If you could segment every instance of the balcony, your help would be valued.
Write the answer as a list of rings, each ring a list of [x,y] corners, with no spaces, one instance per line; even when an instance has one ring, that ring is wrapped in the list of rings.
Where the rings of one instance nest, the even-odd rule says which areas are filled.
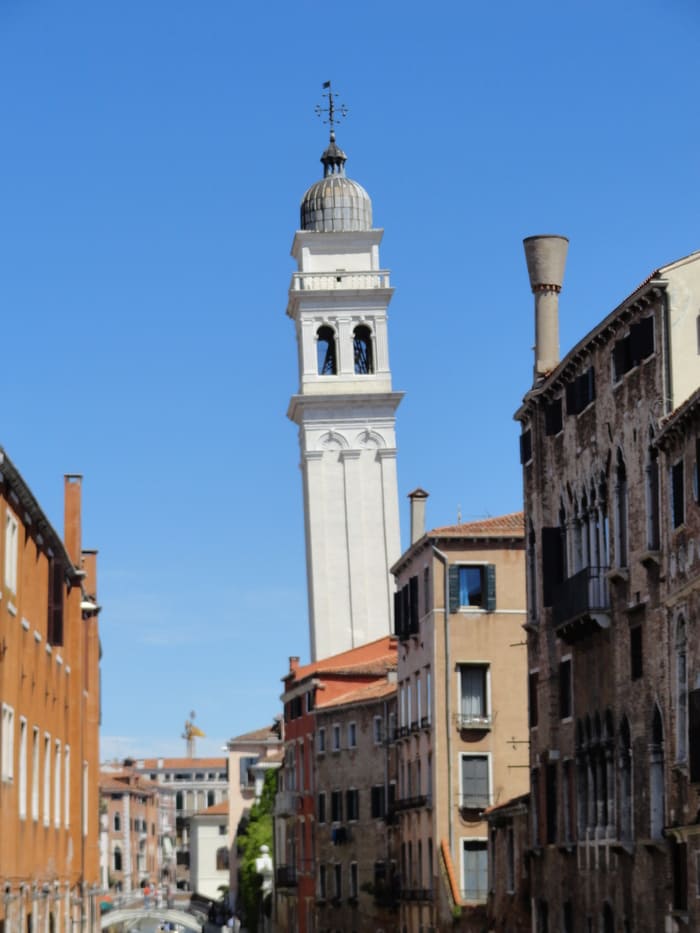
[[[390,289],[390,273],[386,269],[376,271],[362,272],[304,273],[294,273],[292,277],[291,291],[363,290],[368,289]]]
[[[470,730],[477,731],[486,731],[491,729],[492,725],[492,721],[491,716],[485,715],[480,715],[468,713],[458,713],[455,717],[457,722],[457,726],[460,731],[466,731]]]
[[[395,800],[391,806],[392,812],[399,812],[404,810],[420,808],[427,806],[430,799],[428,795],[415,795],[417,796],[405,797]]]
[[[297,886],[297,875],[296,866],[290,865],[280,865],[276,867],[276,884],[277,888],[289,888]]]
[[[557,636],[570,645],[602,629],[607,629],[610,624],[610,600],[608,578],[608,567],[588,567],[552,588],[552,619]]]
[[[286,817],[295,815],[298,811],[300,800],[299,793],[292,791],[284,790],[277,793],[275,797],[275,806],[274,811],[276,817]]]

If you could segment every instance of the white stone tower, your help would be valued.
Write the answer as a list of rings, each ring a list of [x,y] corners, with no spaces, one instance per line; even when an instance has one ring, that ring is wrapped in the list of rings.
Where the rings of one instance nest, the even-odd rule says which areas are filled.
[[[307,191],[301,203],[301,228],[295,235],[291,252],[299,269],[292,275],[287,312],[295,323],[300,377],[299,393],[292,397],[287,416],[298,425],[303,477],[311,652],[312,661],[327,657],[392,633],[393,589],[389,568],[400,555],[400,544],[396,466],[395,412],[403,394],[392,391],[387,332],[387,308],[392,295],[388,272],[380,268],[379,249],[383,231],[372,227],[372,204],[364,188],[344,175],[345,154],[334,142],[332,96],[329,91],[331,142],[321,158],[325,176]]]

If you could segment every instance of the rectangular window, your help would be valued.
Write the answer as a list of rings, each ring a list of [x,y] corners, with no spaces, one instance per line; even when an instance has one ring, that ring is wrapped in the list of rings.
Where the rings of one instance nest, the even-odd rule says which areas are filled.
[[[472,809],[480,809],[489,805],[490,799],[489,768],[489,760],[487,755],[461,754],[461,807]]]
[[[335,790],[331,792],[331,821],[335,823],[342,821],[342,792],[339,790]]]
[[[342,896],[342,865],[337,862],[334,866],[334,897],[338,900],[340,900]]]
[[[423,573],[423,604],[424,614],[430,613],[431,608],[431,581],[430,568],[425,566]]]
[[[88,821],[89,807],[88,809],[89,791],[89,787],[88,776],[89,778],[88,761],[83,761],[83,771],[82,775],[83,785],[82,794],[83,792],[82,821],[82,828],[83,836],[87,837],[89,826]]]
[[[64,749],[64,825],[67,829],[70,825],[70,746],[66,745]]]
[[[484,609],[493,612],[496,608],[496,570],[495,565],[451,565],[448,572],[450,612],[454,612],[467,607]]]
[[[490,724],[490,713],[488,701],[488,666],[479,664],[459,664],[458,669],[460,698],[459,717],[460,728],[473,728]]]
[[[348,725],[348,748],[357,748],[357,731],[355,722],[350,722]]]
[[[382,744],[383,738],[383,722],[381,716],[375,716],[373,720],[373,740],[375,745],[379,745]]]
[[[62,762],[61,757],[61,742],[56,739],[54,753],[54,824],[57,829],[61,826],[61,766]]]
[[[593,367],[590,367],[566,386],[566,400],[567,414],[572,415],[576,415],[582,412],[595,398],[595,376]]]
[[[45,732],[44,736],[43,755],[43,820],[44,826],[48,826],[50,822],[51,773],[51,738],[49,734]]]
[[[561,432],[563,426],[562,411],[562,399],[560,397],[545,405],[544,409],[545,429],[545,435],[552,436]]]
[[[532,438],[531,431],[528,429],[521,434],[519,439],[520,449],[520,463],[524,465],[532,461]]]
[[[684,523],[685,519],[684,486],[684,462],[681,460],[671,467],[671,507],[673,528],[677,528]]]
[[[515,855],[514,834],[513,825],[508,825],[506,832],[506,891],[512,894],[515,890]]]
[[[319,866],[319,877],[318,896],[320,900],[325,900],[327,896],[326,865],[321,863]]]
[[[348,789],[346,792],[346,813],[348,821],[357,821],[359,818],[359,791],[356,789]]]
[[[322,824],[326,822],[326,796],[325,792],[319,792],[317,802],[317,813],[318,823]]]
[[[690,781],[694,783],[700,782],[700,689],[689,690],[688,699],[689,741],[689,759]]]
[[[14,777],[14,710],[8,705],[3,703],[2,708],[2,723],[0,776],[3,781],[11,782]]]
[[[14,595],[17,591],[18,539],[18,519],[8,510],[6,514],[5,564],[5,585]]]
[[[54,646],[63,646],[63,623],[64,605],[63,601],[64,591],[64,567],[62,561],[52,558],[49,565],[48,611],[47,626],[47,643]]]
[[[572,716],[572,673],[571,658],[568,657],[561,660],[559,667],[559,707],[560,719],[570,719]]]
[[[384,817],[386,813],[385,798],[385,789],[384,785],[375,785],[371,787],[371,817],[374,819],[380,819]]]
[[[488,876],[487,843],[486,839],[470,839],[463,841],[462,864],[462,896],[466,901],[476,903],[483,903],[486,899],[488,891]]]
[[[31,813],[33,821],[38,821],[39,817],[39,768],[40,738],[39,729],[35,725],[32,732],[32,779],[31,802]]]
[[[542,527],[542,582],[543,604],[546,608],[552,605],[553,594],[554,588],[564,580],[564,545],[561,527]]]
[[[431,725],[431,711],[432,705],[431,682],[431,672],[429,668],[427,668],[425,677],[426,683],[426,721],[427,725]]]
[[[324,727],[320,727],[317,734],[317,750],[318,754],[323,754],[326,750],[326,731]]]
[[[358,878],[358,862],[351,862],[350,865],[349,894],[350,897],[356,899],[358,896],[359,889]]]
[[[643,632],[641,624],[630,629],[630,676],[633,681],[641,678],[643,674]]]
[[[547,843],[551,844],[557,842],[557,766],[556,762],[549,762],[546,767],[546,829]]]
[[[332,731],[333,751],[339,751],[341,747],[341,732],[339,723],[332,726]]]
[[[538,726],[538,671],[533,671],[529,673],[528,682],[529,718],[529,727],[534,728]]]
[[[26,819],[27,811],[27,756],[28,752],[27,745],[27,723],[26,718],[20,716],[19,730],[20,734],[19,739],[19,775],[18,802],[19,818],[23,820]]]

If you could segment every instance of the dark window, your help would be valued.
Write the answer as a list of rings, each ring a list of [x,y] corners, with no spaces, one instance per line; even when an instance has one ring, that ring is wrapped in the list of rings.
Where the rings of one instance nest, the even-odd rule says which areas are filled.
[[[697,438],[695,445],[695,458],[694,481],[694,497],[696,502],[700,502],[700,438]]]
[[[534,671],[529,674],[528,683],[529,707],[529,724],[530,728],[535,728],[538,724],[538,672]]]
[[[385,801],[385,789],[383,785],[376,785],[371,787],[371,817],[375,819],[382,818],[384,817],[386,812]]]
[[[532,440],[531,431],[527,430],[520,435],[520,460],[521,464],[525,464],[531,461],[532,457]]]
[[[654,324],[653,317],[649,316],[632,325],[630,332],[632,361],[635,366],[654,353]]]
[[[317,362],[319,375],[332,375],[337,373],[336,346],[335,334],[332,328],[328,326],[321,326],[317,332]]]
[[[548,763],[546,769],[546,834],[547,844],[555,843],[557,839],[557,767],[556,763]]]
[[[348,789],[346,792],[346,808],[347,820],[352,821],[357,821],[359,818],[359,791],[356,789]]]
[[[331,818],[332,822],[338,822],[342,821],[342,792],[338,790],[331,792]]]
[[[543,605],[552,606],[552,593],[555,586],[563,581],[564,573],[564,556],[562,534],[560,527],[543,527],[542,531],[543,591]]]
[[[64,566],[60,560],[52,557],[49,567],[48,619],[47,624],[47,640],[50,645],[57,646],[63,646],[63,600]]]
[[[655,448],[650,448],[647,468],[647,543],[650,550],[658,550],[660,545],[659,530],[659,477],[658,454]]]
[[[356,374],[370,374],[374,372],[371,333],[370,329],[365,325],[360,325],[355,328],[353,336],[354,364],[354,370]]]
[[[690,780],[695,783],[700,782],[700,689],[696,689],[689,692],[688,697],[689,729],[689,754]]]
[[[549,436],[558,434],[562,429],[562,401],[560,397],[546,405],[544,409],[545,425],[545,434]]]
[[[318,795],[317,805],[318,823],[326,823],[326,797],[325,792],[320,792]]]
[[[688,862],[687,844],[678,842],[673,839],[672,845],[673,889],[673,906],[675,910],[684,911],[688,909],[688,872],[687,868]]]
[[[592,366],[566,386],[566,398],[567,414],[572,415],[580,414],[595,398],[595,387],[594,368]]]
[[[122,854],[120,848],[115,848],[113,855],[113,865],[114,871],[121,872],[122,870]]]
[[[643,674],[643,632],[641,624],[630,629],[630,674],[632,681],[641,678]]]
[[[672,499],[672,513],[673,527],[676,528],[683,524],[685,518],[684,495],[684,464],[682,460],[672,466],[671,473]]]
[[[448,572],[449,584],[449,607],[451,612],[456,612],[461,607],[478,607],[491,611],[496,610],[496,598],[495,565],[476,565],[472,566],[456,565],[451,565]]]
[[[560,719],[566,719],[572,717],[572,673],[571,660],[567,659],[560,662],[559,669],[559,701]]]

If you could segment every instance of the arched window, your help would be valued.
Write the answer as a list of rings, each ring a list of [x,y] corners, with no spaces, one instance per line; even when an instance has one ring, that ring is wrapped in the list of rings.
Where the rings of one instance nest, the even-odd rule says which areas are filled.
[[[614,915],[612,908],[608,902],[606,902],[603,909],[603,933],[615,933]]]
[[[119,812],[115,811],[113,818],[113,826],[114,832],[121,832],[121,817]]]
[[[652,722],[651,741],[649,749],[649,779],[650,801],[650,835],[652,839],[662,838],[665,816],[664,773],[663,724],[659,707],[655,704]]]
[[[229,848],[225,846],[217,849],[216,852],[216,869],[219,871],[229,870]]]
[[[354,372],[357,374],[370,374],[374,372],[372,343],[372,337],[370,328],[365,325],[359,325],[354,329],[353,338],[354,362]]]
[[[687,653],[687,639],[685,619],[681,616],[677,621],[676,632],[676,705],[677,712],[676,721],[676,761],[685,761],[687,757],[688,717]]]
[[[113,867],[114,871],[122,872],[122,855],[120,847],[115,847],[113,854]]]
[[[616,472],[615,503],[615,528],[616,562],[617,567],[626,567],[628,563],[628,551],[627,528],[628,517],[627,512],[627,478],[625,465],[621,453],[618,449]]]
[[[317,366],[319,375],[333,375],[337,374],[337,366],[336,343],[335,332],[330,326],[324,325],[319,328],[317,332]]]

